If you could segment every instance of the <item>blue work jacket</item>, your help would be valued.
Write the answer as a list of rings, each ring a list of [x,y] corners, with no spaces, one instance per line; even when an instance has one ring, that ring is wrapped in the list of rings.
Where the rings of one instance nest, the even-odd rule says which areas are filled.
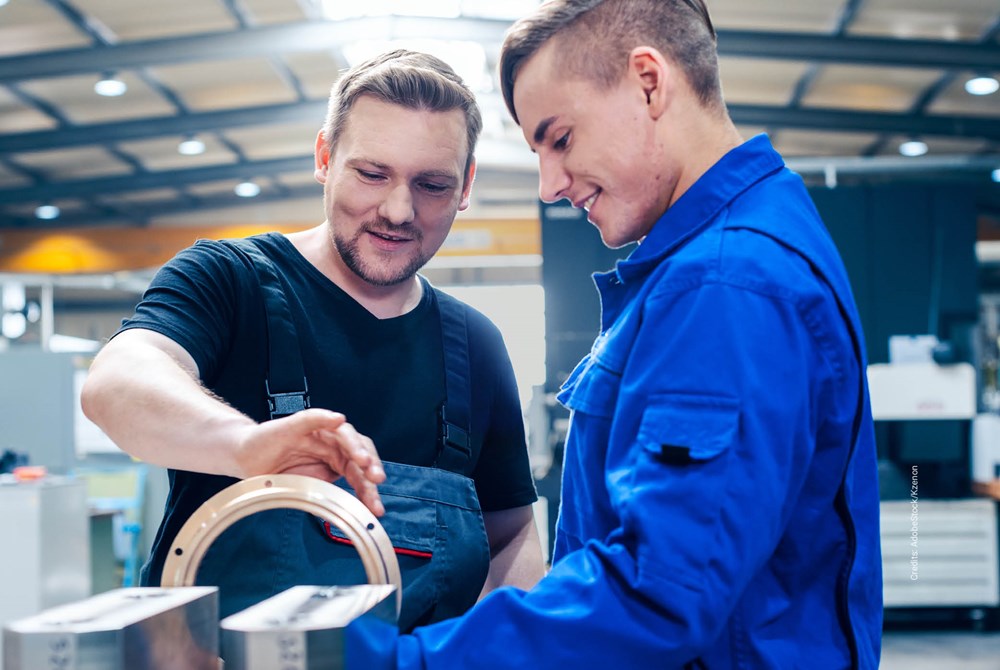
[[[385,646],[380,668],[510,668],[807,669],[878,668],[881,622],[881,585],[875,443],[867,394],[863,337],[844,267],[799,177],[789,171],[763,135],[726,154],[661,217],[643,243],[612,272],[595,276],[602,302],[602,329],[592,349],[565,384],[559,398],[572,412],[564,463],[562,500],[552,570],[531,592],[500,588],[461,618],[420,629]],[[380,656],[371,630],[355,630],[350,649],[370,661]]]

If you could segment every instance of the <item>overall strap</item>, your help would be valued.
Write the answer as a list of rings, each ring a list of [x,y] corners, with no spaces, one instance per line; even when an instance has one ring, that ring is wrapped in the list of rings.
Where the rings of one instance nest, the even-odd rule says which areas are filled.
[[[254,273],[260,288],[264,304],[267,330],[268,358],[265,391],[271,419],[280,418],[310,407],[307,383],[296,330],[277,271],[272,261],[249,239],[222,241],[237,252]]]
[[[439,411],[439,438],[438,453],[433,467],[464,475],[472,457],[471,440],[471,375],[466,307],[455,299],[435,289],[430,289],[436,292],[441,324],[445,373],[445,400]]]

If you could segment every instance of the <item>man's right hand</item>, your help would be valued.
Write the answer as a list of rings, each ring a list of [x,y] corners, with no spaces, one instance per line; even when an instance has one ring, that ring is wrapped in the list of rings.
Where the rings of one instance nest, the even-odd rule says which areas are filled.
[[[377,488],[385,479],[385,473],[372,440],[355,430],[343,414],[316,408],[310,408],[286,417],[246,427],[238,447],[238,460],[244,478],[264,474],[299,474],[331,481],[343,476],[354,489],[358,498],[378,517],[385,513]]]

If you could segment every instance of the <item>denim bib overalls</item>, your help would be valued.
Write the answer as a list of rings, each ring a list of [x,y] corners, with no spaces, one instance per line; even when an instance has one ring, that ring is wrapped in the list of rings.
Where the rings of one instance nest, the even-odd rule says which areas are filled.
[[[404,630],[460,615],[476,602],[489,570],[489,546],[474,482],[466,476],[472,470],[470,436],[470,364],[465,311],[459,302],[438,293],[444,351],[446,400],[439,411],[439,435],[435,461],[431,468],[383,461],[387,479],[378,489],[387,512],[379,520],[393,544],[402,574],[403,594],[399,628]],[[227,530],[223,537],[230,547],[245,533],[271,535],[272,555],[254,557],[248,570],[237,564],[209,560],[211,547],[196,582],[217,585],[224,591],[224,616],[295,585],[338,585],[366,583],[367,579],[355,548],[340,531],[317,518],[295,510],[273,510],[257,514]],[[272,420],[309,407],[308,387],[294,326],[275,267],[250,241],[240,241],[230,244],[255,271],[263,296],[267,321],[269,357],[266,389]],[[334,483],[350,491],[343,478]]]

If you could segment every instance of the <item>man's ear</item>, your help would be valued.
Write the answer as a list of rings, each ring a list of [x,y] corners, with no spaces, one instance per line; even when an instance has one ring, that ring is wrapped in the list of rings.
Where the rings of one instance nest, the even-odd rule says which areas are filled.
[[[329,166],[330,153],[328,149],[326,139],[322,131],[320,131],[317,136],[314,151],[315,168],[314,177],[318,183],[325,185],[326,183]]]
[[[461,199],[458,208],[459,211],[465,211],[470,205],[470,198],[472,185],[475,177],[477,165],[474,158],[470,162],[468,172],[465,177]]]
[[[657,49],[646,46],[633,48],[628,57],[628,77],[637,83],[648,107],[648,112],[653,119],[659,118],[665,111],[673,98],[675,82],[677,71],[672,61],[668,61]]]

